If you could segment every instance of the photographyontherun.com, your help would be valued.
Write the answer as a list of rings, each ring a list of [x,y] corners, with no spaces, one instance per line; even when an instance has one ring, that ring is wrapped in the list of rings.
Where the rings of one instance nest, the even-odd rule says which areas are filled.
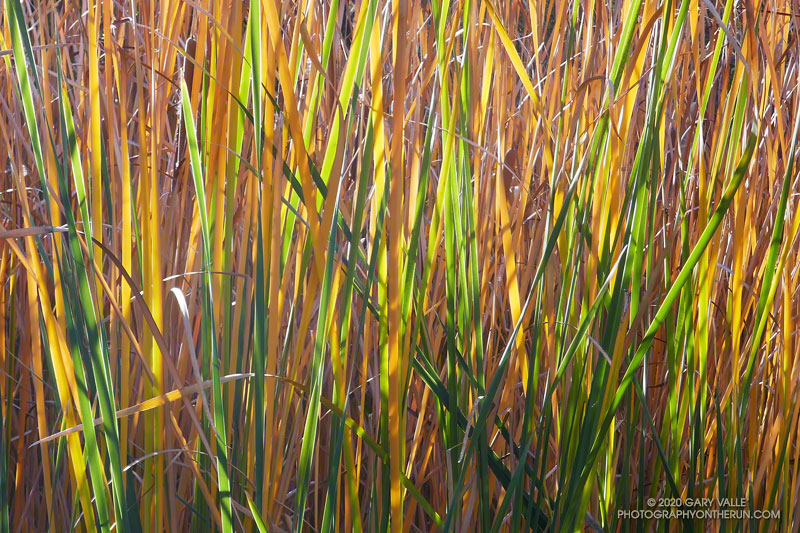
[[[682,500],[675,498],[664,498],[660,499],[651,498],[647,500],[648,509],[619,509],[617,513],[618,519],[629,520],[661,520],[665,519],[698,520],[776,520],[780,519],[780,510],[751,510],[747,505],[746,499],[726,499],[699,498]]]

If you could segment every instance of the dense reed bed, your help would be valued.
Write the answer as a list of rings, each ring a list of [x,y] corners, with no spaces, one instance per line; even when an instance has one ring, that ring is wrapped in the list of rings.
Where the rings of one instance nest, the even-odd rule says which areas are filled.
[[[798,357],[800,187],[797,168],[800,3],[792,0],[529,1],[469,0],[248,1],[208,0],[4,0],[0,23],[0,531],[393,531],[648,530],[795,531],[799,528]],[[775,511],[769,520],[633,519],[620,511],[654,509],[653,498],[684,510],[695,498],[744,499],[746,509]]]

